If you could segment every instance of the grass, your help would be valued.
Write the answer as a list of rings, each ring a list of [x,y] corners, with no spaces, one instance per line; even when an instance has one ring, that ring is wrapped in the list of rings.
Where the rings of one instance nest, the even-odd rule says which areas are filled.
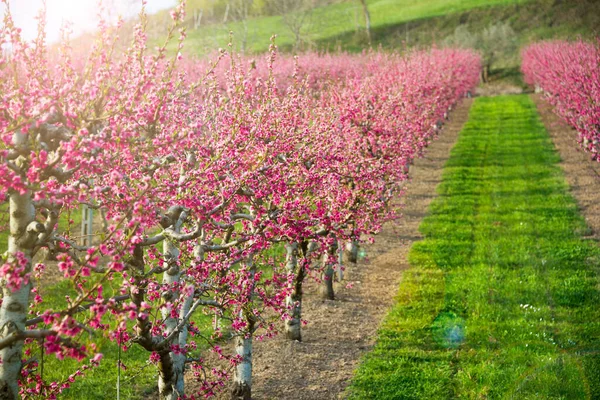
[[[134,344],[126,351],[119,353],[119,347],[105,337],[105,332],[91,332],[88,337],[79,338],[86,344],[95,343],[98,347],[103,356],[100,366],[87,371],[84,377],[77,378],[73,384],[59,397],[66,399],[74,399],[99,400],[109,398],[116,398],[117,388],[117,364],[119,357],[126,368],[121,373],[120,394],[122,399],[145,399],[156,390],[157,378],[157,370],[155,366],[148,363],[149,353],[139,346]],[[47,382],[57,381],[62,382],[67,381],[70,375],[80,367],[80,363],[72,359],[59,360],[52,356],[42,356],[37,348],[37,360],[44,360],[43,377]],[[72,281],[64,280],[54,285],[40,288],[44,301],[44,308],[59,310],[65,307],[65,296],[73,296],[75,292]],[[69,214],[62,215],[59,224],[59,231],[63,232],[69,229],[78,235],[81,222],[81,212],[78,210]],[[202,330],[204,337],[209,337],[212,333],[212,316],[206,315],[199,311],[195,315],[192,320]],[[261,255],[267,259],[273,259],[279,261],[285,258],[285,251],[283,245],[276,245]],[[116,279],[103,285],[105,296],[110,297],[118,294],[119,281]],[[8,230],[0,230],[0,249],[3,253],[7,248]],[[273,269],[260,266],[264,279],[270,279],[273,275]],[[8,204],[4,204],[0,209],[8,216]],[[202,340],[198,340],[199,350],[203,350]],[[69,218],[73,221],[69,226]],[[264,260],[267,266],[268,260]],[[84,313],[79,316],[85,317]],[[82,362],[87,363],[88,359]],[[115,322],[110,325],[115,326]]]
[[[106,332],[91,332],[88,337],[81,338],[83,342],[94,343],[98,346],[103,356],[99,367],[87,371],[84,377],[78,378],[59,398],[64,399],[75,399],[98,400],[110,398],[116,398],[117,388],[118,362],[119,356],[126,369],[121,369],[120,388],[120,397],[126,399],[144,399],[155,391],[158,377],[156,367],[148,362],[150,354],[139,345],[133,344],[125,351],[119,352],[118,346],[105,337]],[[78,368],[79,364],[76,360],[70,359],[59,360],[52,356],[46,356],[43,377],[46,381],[54,381],[63,382]],[[44,308],[61,309],[64,305],[64,296],[74,293],[72,282],[66,280],[44,290]],[[196,325],[200,327],[204,335],[210,335],[212,327],[212,316],[197,312],[193,318]],[[105,296],[111,296],[116,295],[119,286],[116,280],[103,285]],[[202,340],[198,340],[199,350],[202,350]],[[115,326],[115,322],[110,325]]]
[[[95,399],[116,398],[117,386],[117,361],[119,357],[119,349],[115,344],[103,336],[104,332],[94,332],[82,338],[84,342],[96,343],[104,357],[100,362],[100,366],[87,371],[84,377],[79,377],[60,397],[66,399]],[[127,369],[121,371],[121,382],[120,389],[122,398],[131,399],[156,384],[156,368],[146,362],[149,354],[139,346],[134,345],[127,351],[121,353],[121,360]],[[58,360],[53,356],[45,356],[43,379],[49,382],[53,381],[64,382],[81,364],[73,359]],[[71,281],[65,280],[44,291],[45,308],[61,309],[64,305],[64,296],[74,294]],[[107,296],[114,294],[113,285],[104,285],[104,289]],[[88,359],[82,362],[87,363]]]
[[[349,390],[350,399],[573,399],[600,398],[600,322],[598,269],[600,253],[596,243],[583,238],[589,231],[565,182],[556,153],[530,99],[524,95],[488,98],[478,98],[447,164],[439,193],[420,229],[426,238],[412,247],[408,258],[412,268],[405,273],[395,304],[380,327],[375,347],[362,361]]]
[[[94,332],[86,339],[91,343],[96,343],[99,347],[103,357],[99,367],[89,370],[84,377],[78,378],[72,386],[61,395],[61,399],[73,399],[100,400],[110,398],[116,398],[117,386],[117,367],[119,356],[118,346],[104,337],[105,332]],[[121,398],[130,399],[144,399],[155,392],[158,378],[156,366],[148,363],[149,353],[136,344],[132,344],[128,350],[120,354],[121,360],[126,367],[121,373],[120,394]],[[44,379],[48,381],[63,381],[78,368],[78,362],[72,359],[58,360],[54,356],[45,358]],[[73,284],[69,281],[63,281],[50,288],[44,290],[45,308],[61,309],[64,305],[64,296],[74,293]],[[285,258],[284,245],[277,245],[264,253],[258,261],[263,275],[263,279],[271,279],[273,275],[273,269],[267,267],[269,258],[279,261]],[[208,337],[213,333],[213,317],[198,311],[191,320],[201,329],[203,336]],[[118,279],[103,285],[105,296],[109,297],[116,295],[119,287]],[[196,341],[198,345],[198,351],[206,350],[206,344],[201,339]]]
[[[116,385],[118,349],[113,343],[102,337],[102,332],[94,332],[88,339],[97,343],[104,357],[99,367],[91,370],[82,378],[77,379],[71,389],[67,390],[61,398],[70,399],[95,399],[116,398]],[[121,395],[125,398],[135,398],[135,395],[142,394],[157,379],[154,367],[147,365],[148,354],[138,346],[134,346],[130,351],[123,353],[122,360],[128,369],[122,373]],[[37,358],[44,363],[44,372],[43,376],[45,380],[63,382],[78,368],[80,363],[72,359],[58,360],[53,356],[43,356],[39,353]],[[62,309],[66,295],[73,295],[74,291],[70,281],[63,281],[53,286],[40,288],[44,297],[46,307],[52,309]],[[81,212],[78,210],[70,214],[62,214],[59,223],[59,231],[63,232],[69,229],[78,235],[81,222]],[[0,231],[0,248],[2,252],[6,251],[9,233],[7,229]],[[3,213],[8,214],[8,204],[2,205]],[[111,287],[105,284],[105,290],[110,296]],[[69,227],[69,218],[73,221]]]

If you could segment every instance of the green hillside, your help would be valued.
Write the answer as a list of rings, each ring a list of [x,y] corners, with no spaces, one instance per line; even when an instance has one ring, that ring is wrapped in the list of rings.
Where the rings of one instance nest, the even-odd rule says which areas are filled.
[[[361,7],[358,1],[347,1],[313,9],[307,17],[302,30],[302,48],[326,48],[338,45],[339,40],[342,48],[350,47],[352,49],[368,44],[364,32],[364,21]],[[461,13],[472,9],[496,5],[509,6],[526,3],[527,0],[432,0],[423,1],[403,0],[372,0],[367,2],[371,18],[372,29],[376,31],[384,30],[392,26],[397,26],[409,21],[429,19],[449,14]],[[282,49],[292,49],[295,43],[294,36],[281,15],[253,18],[247,20],[247,51],[253,53],[265,52],[268,48],[270,37],[276,33],[278,37],[277,42]],[[229,40],[229,32],[234,32],[235,42],[241,42],[245,25],[240,21],[223,24],[211,24],[196,30],[188,29],[187,51],[192,54],[202,54],[210,52],[219,47],[225,47]]]
[[[518,35],[518,42],[522,43],[541,38],[562,37],[572,38],[578,35],[590,36],[599,31],[600,15],[596,10],[597,2],[593,0],[562,1],[558,0],[434,0],[419,1],[404,0],[372,0],[367,2],[371,18],[372,46],[381,45],[385,48],[401,48],[405,46],[424,46],[441,42],[461,24],[468,24],[470,30],[480,31],[490,24],[505,21],[509,22]],[[359,51],[369,45],[364,29],[364,20],[359,1],[347,1],[315,8],[308,14],[301,29],[302,39],[298,47],[305,49]],[[220,47],[225,47],[229,41],[229,32],[233,32],[235,45],[239,50],[241,42],[247,41],[246,52],[259,53],[267,50],[270,37],[274,34],[278,35],[277,43],[281,49],[291,51],[295,46],[294,36],[282,16],[272,16],[251,18],[246,21],[246,30],[242,21],[220,24],[212,24],[196,29],[188,28],[187,53],[198,55],[209,53]]]

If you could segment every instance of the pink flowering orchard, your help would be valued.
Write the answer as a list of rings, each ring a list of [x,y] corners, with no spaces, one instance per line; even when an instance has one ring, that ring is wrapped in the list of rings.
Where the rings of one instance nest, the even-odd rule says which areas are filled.
[[[401,193],[409,165],[434,138],[445,115],[478,81],[480,56],[465,50],[432,50],[401,55],[370,52],[362,54],[279,56],[274,45],[268,54],[250,59],[221,52],[210,62],[169,55],[165,46],[148,51],[143,17],[125,51],[115,48],[120,28],[101,21],[95,43],[87,55],[74,52],[66,39],[56,46],[48,47],[41,32],[34,42],[24,42],[8,11],[0,32],[0,46],[9,49],[0,60],[0,187],[0,204],[9,221],[8,249],[2,249],[0,274],[2,291],[0,314],[0,398],[55,397],[103,360],[97,345],[104,335],[125,351],[135,345],[145,350],[158,372],[157,389],[161,400],[211,396],[232,377],[231,397],[249,399],[252,385],[252,343],[255,337],[267,338],[283,328],[290,339],[301,340],[303,280],[310,275],[323,282],[326,297],[334,299],[333,282],[340,246],[360,241],[363,235],[377,233],[383,223],[398,216],[390,201]],[[46,356],[79,359],[83,364],[65,382],[45,382],[34,354],[41,347]],[[107,223],[85,244],[64,224],[83,206],[102,211]],[[59,307],[40,286],[45,276],[56,276],[69,283],[70,292]],[[182,3],[171,13],[174,23],[167,40],[182,50],[186,32],[179,28],[184,8]],[[214,317],[214,327],[199,327],[192,321],[200,312]],[[211,350],[226,361],[221,367],[207,364],[203,353]],[[220,337],[233,338],[235,347],[231,355],[214,342]],[[198,380],[196,393],[186,392],[186,381]],[[211,337],[200,334],[209,328]]]
[[[592,42],[585,42],[580,40],[575,42],[555,41],[535,43],[525,48],[522,52],[522,70],[526,82],[543,90],[547,99],[554,105],[556,113],[578,131],[580,146],[590,152],[596,161],[600,161],[600,41]]]

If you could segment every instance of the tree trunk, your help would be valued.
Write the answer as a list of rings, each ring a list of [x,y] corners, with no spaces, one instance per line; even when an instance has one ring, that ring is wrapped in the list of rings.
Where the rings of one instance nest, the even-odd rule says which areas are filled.
[[[488,83],[489,79],[490,65],[488,64],[484,64],[482,71],[482,82],[484,83]]]
[[[300,48],[300,44],[301,40],[300,31],[296,31],[294,32],[295,40],[294,48],[297,52]]]
[[[366,1],[367,0],[360,0],[361,5],[362,5],[364,17],[365,19],[365,29],[367,36],[369,45],[371,45],[371,30],[370,15]]]
[[[171,384],[173,388],[171,398],[165,398],[165,400],[172,400],[185,396],[185,386],[184,379],[186,355],[179,353],[175,354],[171,352],[171,356],[173,367],[173,376]],[[194,299],[193,294],[194,290],[194,286],[189,286],[185,289],[192,294],[186,297],[180,311],[179,317],[179,321],[183,320],[184,318],[190,310]],[[177,338],[177,343],[181,349],[187,344],[188,328],[186,324],[181,330]]]
[[[227,3],[226,8],[223,19],[223,24],[227,23],[229,11],[230,9],[230,5],[231,4]]]
[[[245,54],[247,49],[248,35],[248,25],[247,20],[245,17],[242,21],[242,25],[243,27],[242,31],[241,50],[243,54]]]
[[[184,374],[186,357],[185,354],[174,354],[170,349],[159,352],[160,358],[159,367],[159,377],[158,381],[159,397],[162,400],[174,400],[184,398],[185,394]],[[179,314],[179,320],[183,319],[189,311],[193,302],[193,296],[189,295],[184,301]],[[188,329],[185,325],[176,337],[175,344],[184,347],[187,342]],[[189,287],[185,289],[193,292],[194,287]],[[173,330],[168,330],[167,333],[168,335]]]
[[[81,230],[81,244],[84,246],[91,246],[93,241],[93,226],[94,212],[93,208],[91,208],[84,204],[81,208],[82,215]]]
[[[236,367],[234,371],[231,395],[232,400],[251,400],[252,376],[252,347],[253,335],[255,328],[256,318],[250,313],[246,313],[247,331],[244,336],[237,336],[235,340],[235,346],[236,354],[241,357],[241,361]],[[256,273],[256,267],[251,256],[246,260],[246,264],[249,269],[249,281],[254,283],[254,276]],[[253,293],[254,287],[251,288]]]
[[[334,270],[331,263],[327,262],[324,272],[323,277],[323,283],[324,285],[322,289],[322,295],[324,299],[335,300],[335,295],[333,285]]]
[[[334,276],[335,272],[333,266],[336,262],[337,244],[335,240],[328,250],[328,251],[323,257],[323,279],[324,285],[322,291],[322,295],[325,299],[334,300],[335,298],[334,294],[333,281]]]
[[[353,263],[357,263],[358,261],[359,247],[359,241],[354,239],[347,243],[346,248],[348,259],[349,261]]]
[[[160,357],[158,366],[159,374],[158,386],[159,396],[160,400],[175,400],[183,397],[183,393],[176,390],[175,383],[177,380],[172,355],[170,349],[159,352]]]
[[[194,29],[196,30],[200,28],[203,14],[203,9],[200,9],[198,12],[198,8],[194,10],[194,15],[193,19],[194,23]]]
[[[304,265],[300,265],[298,269],[298,243],[288,243],[286,246],[286,268],[289,274],[294,274],[294,278],[290,288],[290,293],[286,298],[286,305],[291,311],[290,320],[285,321],[285,327],[286,337],[291,340],[301,341],[301,324],[302,302],[302,285],[305,273]]]
[[[252,374],[252,334],[247,334],[248,337],[242,336],[235,337],[235,346],[236,354],[240,356],[242,361],[235,367],[232,394],[232,400],[251,400]]]
[[[343,244],[342,246],[339,240],[337,244],[338,250],[337,249],[338,257],[338,267],[337,271],[338,275],[338,281],[341,282],[344,278],[343,257],[344,253]]]
[[[21,195],[14,193],[10,195],[9,206],[10,235],[8,239],[8,257],[7,262],[11,264],[17,263],[17,254],[22,253],[27,263],[25,267],[25,273],[31,272],[31,263],[32,253],[37,236],[33,230],[29,229],[34,224],[35,212],[30,192]],[[12,291],[3,281],[2,288],[2,304],[0,308],[0,336],[5,337],[13,332],[24,331],[29,303],[29,297],[32,287],[31,283],[23,284],[18,290]],[[0,399],[19,399],[19,391],[18,382],[22,365],[22,355],[23,341],[17,341],[13,345],[0,350]]]
[[[159,390],[159,395],[161,400],[173,400],[181,398],[185,395],[185,391],[183,378],[184,374],[185,356],[180,354],[174,354],[170,349],[160,353],[159,374],[158,384]],[[178,263],[180,252],[177,246],[169,239],[163,240],[163,253],[167,270],[163,273],[163,284],[172,285],[180,282],[181,274]],[[163,317],[167,335],[174,331],[179,323],[179,318],[173,318],[169,310],[164,307],[161,312]],[[183,318],[189,309],[193,298],[193,287],[191,288],[186,288],[186,292],[191,289],[191,295],[186,298],[183,303],[178,317]],[[172,219],[175,219],[173,226],[174,233],[179,233],[181,228],[181,221],[185,220],[185,211],[182,211],[183,216],[177,215]],[[173,344],[184,346],[187,339],[187,328],[184,328],[177,337]],[[179,298],[180,292],[165,292],[162,297],[168,302],[174,302]],[[183,344],[180,340],[184,340]]]

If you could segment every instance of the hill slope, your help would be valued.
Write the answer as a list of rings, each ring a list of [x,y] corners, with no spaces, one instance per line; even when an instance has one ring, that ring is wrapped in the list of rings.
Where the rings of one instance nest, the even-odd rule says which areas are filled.
[[[516,32],[520,44],[533,40],[553,37],[572,38],[578,35],[591,36],[598,33],[600,16],[596,8],[598,4],[596,0],[579,0],[573,1],[551,0],[432,0],[415,2],[410,0],[370,0],[368,4],[371,20],[373,46],[381,45],[386,48],[401,48],[405,46],[425,46],[440,42],[460,24],[468,24],[471,31],[480,31],[491,23],[508,21]],[[243,42],[247,43],[245,52],[258,53],[267,51],[271,35],[278,34],[277,43],[281,49],[290,51],[297,47],[304,49],[359,51],[368,45],[362,12],[358,1],[348,1],[316,8],[307,16],[301,30],[301,42],[296,46],[294,35],[281,16],[272,16],[248,19],[245,25],[241,22],[208,25],[199,29],[188,29],[186,53],[200,55],[209,53],[220,47],[225,47],[229,41],[229,31],[234,33],[234,43],[238,49]]]

